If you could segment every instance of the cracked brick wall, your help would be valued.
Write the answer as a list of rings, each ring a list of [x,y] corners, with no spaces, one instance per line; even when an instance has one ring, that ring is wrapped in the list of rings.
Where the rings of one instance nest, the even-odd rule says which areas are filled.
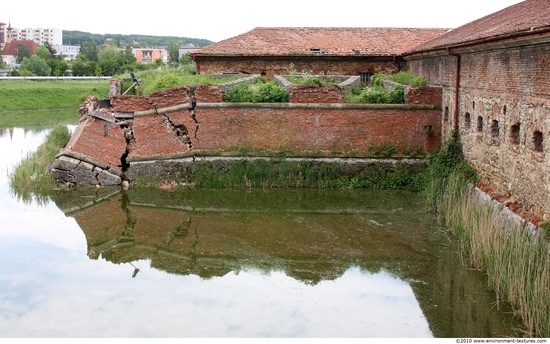
[[[89,97],[80,110],[81,121],[69,143],[52,166],[58,180],[75,185],[115,185],[124,180],[133,181],[141,172],[149,175],[158,174],[183,173],[177,170],[182,166],[168,161],[199,156],[219,156],[241,155],[240,150],[244,149],[264,155],[279,151],[291,151],[298,155],[315,157],[348,156],[358,157],[373,156],[367,149],[377,145],[393,145],[399,149],[430,151],[438,149],[440,144],[438,112],[433,106],[418,107],[410,106],[400,107],[372,108],[341,104],[341,93],[337,87],[297,86],[298,102],[307,102],[311,104],[236,104],[219,102],[223,93],[219,86],[198,86],[194,87],[178,87],[153,93],[146,97],[130,96],[112,96],[109,108],[101,107],[97,98]],[[431,131],[426,133],[426,127],[430,127]]]

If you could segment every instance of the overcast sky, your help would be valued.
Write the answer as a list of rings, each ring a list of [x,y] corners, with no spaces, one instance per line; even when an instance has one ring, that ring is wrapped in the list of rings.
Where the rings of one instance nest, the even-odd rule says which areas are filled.
[[[425,27],[454,28],[522,1],[520,0],[463,0],[457,1],[441,0],[352,0],[318,1],[280,0],[270,1],[230,0],[184,1],[179,2],[157,1],[146,2],[115,0],[96,0],[88,2],[63,1],[26,0],[18,5],[4,6],[0,14],[0,22],[9,23],[15,28],[53,28],[67,30],[74,30],[102,34],[137,34],[161,36],[173,36],[206,39],[218,41],[238,35],[258,27]]]

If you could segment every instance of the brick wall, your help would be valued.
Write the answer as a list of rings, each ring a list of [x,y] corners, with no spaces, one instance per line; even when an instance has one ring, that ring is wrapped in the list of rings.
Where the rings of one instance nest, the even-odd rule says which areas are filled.
[[[331,85],[326,85],[321,87],[317,86],[294,86],[290,87],[289,94],[289,103],[343,103],[343,98],[342,91],[338,87]]]
[[[307,153],[314,155],[319,154],[330,155],[373,156],[366,152],[375,145],[391,144],[401,149],[411,149],[418,148],[430,151],[440,148],[440,110],[406,108],[402,107],[389,107],[382,109],[348,106],[337,107],[327,106],[298,107],[284,106],[271,106],[241,107],[227,106],[205,107],[198,104],[196,111],[196,118],[199,122],[196,134],[190,136],[195,154],[203,153],[228,152],[243,148],[250,151],[259,150],[275,151],[284,150]],[[426,133],[426,126],[432,126],[433,134]],[[190,117],[187,125],[195,127]]]
[[[369,72],[374,74],[378,73],[391,74],[399,72],[402,69],[399,63],[390,58],[385,59],[381,58],[377,60],[363,58],[359,60],[339,59],[331,59],[327,58],[319,59],[306,59],[302,56],[283,58],[277,60],[269,59],[263,59],[260,57],[248,58],[233,58],[229,60],[213,59],[197,60],[197,67],[200,74],[210,73],[236,73],[259,74],[265,73],[268,79],[272,79],[276,75],[288,75],[292,70],[300,72],[307,72],[316,75],[358,75]]]
[[[482,182],[487,188],[545,220],[550,220],[550,92],[550,79],[547,74],[550,67],[550,45],[540,45],[528,47],[512,48],[507,50],[483,51],[461,55],[461,72],[458,111],[458,124],[466,158],[477,170]],[[456,59],[449,55],[420,60],[408,61],[409,68],[414,74],[426,77],[431,85],[443,86],[443,136],[448,136],[454,124]],[[536,144],[537,136],[542,139]]]

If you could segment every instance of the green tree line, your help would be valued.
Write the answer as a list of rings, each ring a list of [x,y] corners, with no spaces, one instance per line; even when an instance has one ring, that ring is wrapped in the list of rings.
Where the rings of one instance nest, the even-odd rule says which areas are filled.
[[[115,44],[105,45],[99,45],[95,42],[84,42],[81,46],[80,52],[75,60],[71,61],[67,61],[55,51],[52,46],[47,43],[37,49],[33,56],[27,47],[21,44],[19,45],[16,62],[22,66],[18,69],[14,69],[10,74],[13,76],[110,76],[157,68],[165,63],[160,59],[156,60],[153,64],[141,64],[137,63],[132,50],[133,46],[129,45],[122,47]],[[194,64],[188,55],[179,58],[179,48],[182,45],[174,40],[165,46],[169,54],[170,58],[169,64],[173,66],[181,64]]]
[[[135,48],[143,47],[162,46],[167,46],[174,42],[180,45],[190,43],[198,47],[208,46],[215,42],[205,39],[170,36],[157,36],[139,35],[135,34],[131,35],[113,34],[95,34],[84,32],[63,30],[63,45],[82,45],[88,42],[96,43],[99,46],[107,42],[107,38],[112,43],[122,47],[129,45]]]

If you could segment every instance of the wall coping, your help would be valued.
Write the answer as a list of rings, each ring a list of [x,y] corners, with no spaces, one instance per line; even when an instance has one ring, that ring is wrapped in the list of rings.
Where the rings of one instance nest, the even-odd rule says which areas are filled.
[[[436,110],[441,109],[441,105],[437,104],[362,104],[340,103],[236,103],[225,102],[221,103],[197,103],[195,108],[264,108],[287,109],[363,109],[386,110]]]

